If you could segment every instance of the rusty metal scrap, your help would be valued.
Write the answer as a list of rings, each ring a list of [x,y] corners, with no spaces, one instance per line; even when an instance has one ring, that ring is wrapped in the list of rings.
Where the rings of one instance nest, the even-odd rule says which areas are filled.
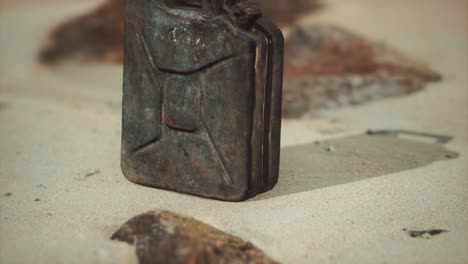
[[[111,239],[127,243],[136,246],[136,253],[140,264],[165,263],[183,264],[188,263],[248,263],[271,264],[278,263],[266,255],[260,250],[252,244],[191,218],[184,217],[168,211],[154,211],[134,217],[113,234]]]
[[[284,117],[294,118],[323,109],[328,109],[351,105],[356,105],[379,99],[409,94],[423,89],[426,83],[441,81],[442,76],[423,62],[410,56],[386,44],[370,40],[356,33],[339,26],[314,23],[316,24],[303,24],[293,29],[286,40],[285,59],[284,105],[283,113]]]

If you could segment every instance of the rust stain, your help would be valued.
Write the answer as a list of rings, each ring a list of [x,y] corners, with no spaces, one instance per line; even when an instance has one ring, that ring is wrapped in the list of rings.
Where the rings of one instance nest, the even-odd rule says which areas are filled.
[[[177,125],[177,122],[174,117],[169,115],[169,116],[166,117],[166,122],[170,125]]]
[[[177,264],[194,263],[257,263],[270,264],[279,263],[266,255],[254,245],[194,219],[186,217],[167,211],[155,211],[137,216],[130,220],[112,235],[111,239],[127,243],[131,245],[136,245],[136,253],[140,264],[161,263],[173,263]]]

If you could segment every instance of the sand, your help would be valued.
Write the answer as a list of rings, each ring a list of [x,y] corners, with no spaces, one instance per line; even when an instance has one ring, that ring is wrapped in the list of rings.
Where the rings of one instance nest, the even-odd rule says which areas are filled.
[[[323,21],[341,24],[375,39],[382,39],[413,55],[424,58],[444,75],[444,80],[415,95],[376,102],[357,107],[319,113],[315,116],[299,120],[286,120],[283,125],[281,175],[280,183],[273,191],[243,203],[225,203],[134,185],[125,180],[119,168],[120,128],[121,67],[114,65],[65,66],[54,69],[43,68],[34,63],[37,45],[50,25],[66,17],[92,7],[90,2],[71,3],[4,9],[0,16],[0,263],[135,263],[134,249],[125,244],[108,240],[112,233],[133,216],[153,209],[164,209],[190,216],[254,243],[272,257],[285,263],[468,263],[468,210],[467,201],[468,171],[468,39],[467,2],[462,0],[442,1],[437,0],[391,1],[358,0],[346,1],[330,0],[328,7],[313,17],[305,18],[305,22]],[[363,134],[368,129],[405,129],[452,136],[454,140],[444,145],[412,138],[370,137]],[[438,228],[450,231],[428,239],[412,238],[403,228],[420,230]],[[85,177],[90,171],[99,171],[96,175]]]

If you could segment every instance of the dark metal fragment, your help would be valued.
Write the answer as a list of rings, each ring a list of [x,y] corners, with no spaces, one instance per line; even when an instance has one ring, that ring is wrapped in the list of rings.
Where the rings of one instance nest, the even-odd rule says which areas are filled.
[[[436,236],[441,234],[443,233],[447,233],[450,231],[441,229],[419,230],[411,230],[403,229],[413,238],[421,238],[430,239],[430,237]]]
[[[112,235],[111,239],[125,242],[136,247],[136,253],[140,264],[165,263],[181,264],[190,263],[257,263],[270,264],[277,263],[252,244],[230,235],[210,226],[191,218],[187,218],[167,211],[154,211],[133,218]]]
[[[284,102],[283,117],[297,117],[319,110],[359,104],[384,98],[409,94],[423,89],[426,83],[441,81],[442,76],[430,68],[427,64],[409,56],[386,44],[369,40],[353,32],[338,26],[323,24],[303,24],[293,29],[286,40],[285,64]]]

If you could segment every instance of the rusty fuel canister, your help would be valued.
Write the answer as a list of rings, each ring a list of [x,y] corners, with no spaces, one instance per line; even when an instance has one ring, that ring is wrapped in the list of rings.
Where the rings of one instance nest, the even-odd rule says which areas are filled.
[[[280,149],[281,108],[284,40],[279,29],[262,17],[261,12],[256,6],[246,1],[236,0],[127,0],[125,6],[125,42],[123,108],[122,167],[125,176],[131,181],[143,185],[210,198],[228,201],[242,201],[273,188],[278,181]]]

